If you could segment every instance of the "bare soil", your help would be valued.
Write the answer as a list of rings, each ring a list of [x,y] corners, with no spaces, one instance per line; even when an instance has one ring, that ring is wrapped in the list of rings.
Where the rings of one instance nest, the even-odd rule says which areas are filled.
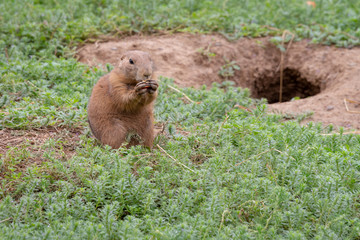
[[[67,160],[75,154],[75,148],[80,140],[79,135],[81,134],[80,130],[75,129],[71,130],[65,129],[48,128],[46,129],[18,130],[6,129],[0,130],[0,158],[3,162],[0,168],[0,180],[2,179],[10,172],[8,168],[10,166],[12,167],[14,172],[21,172],[25,171],[27,167],[32,165],[41,166],[43,162],[47,161],[44,156],[44,152],[49,151],[49,149],[53,153],[60,159]],[[55,145],[47,144],[50,139],[58,142]],[[12,160],[16,158],[16,163]]]
[[[331,46],[324,46],[312,44],[308,39],[286,44],[287,52],[282,51],[267,38],[245,39],[230,42],[220,35],[197,35],[180,33],[171,35],[143,36],[132,36],[114,40],[100,40],[95,43],[87,44],[78,49],[78,60],[91,66],[103,66],[107,63],[115,65],[123,52],[136,49],[150,52],[157,66],[157,74],[174,79],[176,84],[182,87],[198,87],[205,84],[209,86],[214,82],[220,83],[226,80],[234,81],[237,86],[250,89],[253,98],[266,98],[270,104],[269,110],[271,111],[295,114],[312,111],[314,115],[305,121],[322,122],[326,125],[331,124],[348,128],[360,129],[360,102],[360,73],[360,48],[342,49]],[[233,61],[241,70],[234,70],[233,76],[225,77],[219,74],[221,67]],[[279,103],[280,75],[280,67],[281,63],[283,67],[283,88],[282,103]],[[345,106],[344,99],[349,99],[357,102],[348,102],[348,111]],[[283,53],[283,61],[280,60]]]
[[[0,158],[1,162],[0,169],[0,182],[2,185],[2,192],[6,195],[11,194],[17,201],[20,196],[17,191],[19,186],[24,180],[23,175],[24,177],[29,166],[35,166],[36,172],[53,179],[62,179],[69,180],[70,177],[72,181],[81,182],[74,171],[70,176],[58,170],[47,167],[46,163],[49,159],[46,154],[53,156],[63,161],[66,161],[74,155],[76,146],[79,145],[80,138],[79,137],[82,133],[80,129],[69,129],[48,128],[44,129],[18,130],[6,129],[0,130]]]

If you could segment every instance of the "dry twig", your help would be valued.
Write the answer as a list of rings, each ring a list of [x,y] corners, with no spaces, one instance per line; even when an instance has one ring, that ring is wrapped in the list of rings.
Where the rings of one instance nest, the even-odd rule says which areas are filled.
[[[225,220],[225,214],[229,213],[228,214],[231,212],[227,209],[226,208],[222,214],[221,225],[220,223],[219,232],[222,228],[223,224]]]
[[[348,102],[353,103],[360,104],[360,102],[352,100],[351,100],[344,98],[344,102],[346,109],[347,112],[351,113],[360,114],[360,111],[355,111],[349,110],[347,103]]]
[[[0,221],[0,223],[2,223],[8,221],[12,219],[12,217],[5,219]]]
[[[296,35],[287,30],[285,30],[282,35],[282,46],[284,45],[286,36],[289,35],[293,36],[292,37],[285,51],[286,52],[281,51],[280,70],[280,84],[279,99],[280,104],[282,101],[283,83],[283,77],[284,63],[284,59],[287,52],[290,48],[292,43],[295,36]]]
[[[171,86],[168,86],[169,88],[177,92],[182,94],[185,98],[186,99],[190,102],[193,103],[199,104],[201,102],[196,102],[190,99],[186,94],[175,88]]]
[[[237,105],[233,106],[247,111],[251,113],[252,113],[252,110],[249,108],[245,107],[241,105],[235,104]]]
[[[7,61],[8,63],[9,61],[9,59],[8,50],[9,49],[5,48],[5,54]]]
[[[267,25],[262,25],[261,27],[269,29],[273,31],[280,32],[281,30],[277,28]]]
[[[273,148],[269,149],[258,154],[254,156],[249,157],[249,158],[244,160],[241,162],[234,165],[234,167],[238,166],[248,161],[253,158],[260,156],[273,150]],[[230,170],[229,168],[228,173]]]
[[[354,131],[352,132],[345,132],[340,135],[357,134],[360,134],[360,131]],[[334,135],[339,135],[341,134],[339,133],[330,133],[326,134],[321,134],[319,135],[326,136],[330,136],[336,134]]]
[[[245,110],[251,113],[252,113],[252,110],[246,107],[236,104],[236,105],[226,112],[225,116],[226,116],[225,120],[223,122],[216,133],[217,135],[220,132],[224,124],[225,124],[229,117],[228,113],[233,110],[233,109],[238,108]]]
[[[226,122],[228,120],[229,116],[230,115],[226,114],[226,118],[225,119],[221,125],[216,133],[216,135],[220,132],[223,126]]]
[[[196,173],[196,172],[182,163],[173,157],[169,154],[158,144],[156,146],[164,153],[169,157],[175,162],[181,166],[185,168],[194,173]]]
[[[273,148],[271,148],[258,154],[250,157],[246,159],[241,162],[234,165],[233,167],[239,166],[240,165],[248,161],[253,158],[255,158],[272,151],[275,151],[279,153],[284,154],[296,161],[296,159],[288,154],[288,153],[280,151],[280,150]],[[230,170],[229,168],[228,173]]]
[[[95,43],[95,47],[97,50],[100,46],[99,45],[99,41],[98,39]]]

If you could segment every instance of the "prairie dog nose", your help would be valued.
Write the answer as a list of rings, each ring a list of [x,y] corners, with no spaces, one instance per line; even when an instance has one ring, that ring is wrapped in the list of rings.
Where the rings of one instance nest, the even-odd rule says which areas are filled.
[[[151,75],[150,73],[144,73],[143,76],[147,79],[149,79]]]

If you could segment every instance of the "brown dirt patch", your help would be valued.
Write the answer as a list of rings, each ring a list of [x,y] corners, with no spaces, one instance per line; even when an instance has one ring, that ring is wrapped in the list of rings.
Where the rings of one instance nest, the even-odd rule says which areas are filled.
[[[48,129],[26,130],[16,130],[6,129],[0,130],[0,159],[2,163],[0,167],[0,180],[13,173],[25,172],[27,167],[32,165],[41,166],[46,160],[44,157],[44,152],[49,151],[54,154],[59,159],[68,159],[75,154],[75,148],[80,139],[81,130],[75,129],[73,130],[49,128]],[[49,143],[49,140],[53,140],[56,144]]]
[[[360,129],[360,104],[349,103],[349,109],[355,112],[347,111],[344,104],[344,98],[360,102],[360,48],[348,49],[341,49],[330,46],[323,46],[311,44],[308,40],[293,43],[286,53],[283,64],[284,72],[283,101],[289,102],[278,103],[279,97],[280,67],[281,51],[267,38],[249,39],[243,38],[234,42],[230,42],[218,35],[207,35],[176,34],[172,35],[152,36],[132,36],[121,39],[86,45],[79,49],[78,57],[80,61],[91,66],[108,63],[115,65],[121,53],[128,50],[137,49],[150,52],[156,63],[158,75],[174,78],[176,84],[182,87],[198,87],[204,84],[209,86],[213,82],[222,82],[227,79],[219,75],[219,69],[228,63],[234,60],[241,70],[234,70],[234,75],[227,78],[237,83],[239,87],[249,88],[254,98],[267,98],[270,104],[269,110],[295,114],[304,112],[313,111],[314,115],[307,120],[351,128]],[[295,97],[300,97],[300,100],[289,101]]]

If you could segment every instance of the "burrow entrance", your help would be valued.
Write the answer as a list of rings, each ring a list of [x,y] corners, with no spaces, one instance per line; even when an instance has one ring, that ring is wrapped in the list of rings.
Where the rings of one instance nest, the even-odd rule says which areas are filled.
[[[286,102],[295,99],[299,98],[301,99],[319,94],[321,91],[320,86],[309,81],[304,77],[301,74],[298,70],[289,68],[285,68],[283,72],[282,102]],[[262,74],[258,78],[254,79],[254,86],[252,90],[252,96],[255,98],[266,98],[268,101],[268,103],[278,103],[280,95],[280,71],[276,71],[278,72],[273,72]]]

